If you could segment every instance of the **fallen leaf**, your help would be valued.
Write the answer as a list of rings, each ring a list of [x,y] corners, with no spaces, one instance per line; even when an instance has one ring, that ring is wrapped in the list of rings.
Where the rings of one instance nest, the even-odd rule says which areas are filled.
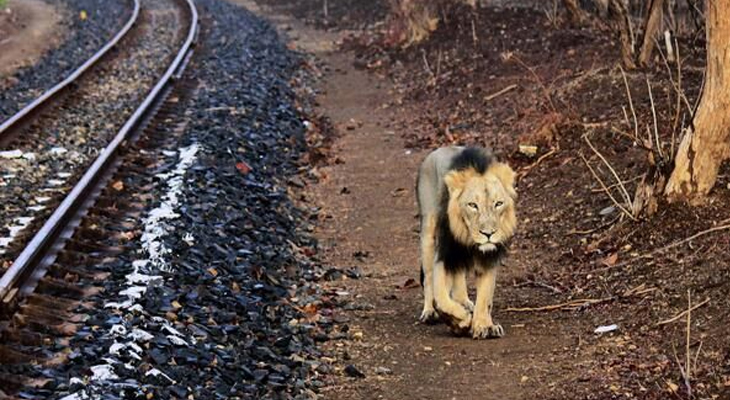
[[[671,381],[667,381],[667,387],[668,391],[672,393],[676,393],[678,391],[679,387],[678,385]]]
[[[313,302],[302,307],[302,311],[307,314],[316,314],[317,312],[317,307]]]
[[[602,260],[600,262],[606,266],[612,266],[616,264],[618,257],[618,253],[612,253],[612,254]]]
[[[121,191],[124,189],[124,185],[123,181],[119,180],[112,184],[112,188],[117,191]]]
[[[407,289],[416,288],[420,287],[420,285],[416,280],[412,278],[408,278],[401,288],[403,289]]]
[[[242,161],[237,163],[236,162],[236,167],[241,174],[245,175],[249,173],[252,169],[246,162]]]

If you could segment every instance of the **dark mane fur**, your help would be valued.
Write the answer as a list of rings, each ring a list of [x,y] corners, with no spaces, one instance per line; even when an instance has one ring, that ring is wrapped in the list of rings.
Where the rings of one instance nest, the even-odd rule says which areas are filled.
[[[474,147],[467,147],[453,159],[449,169],[450,171],[454,170],[461,171],[472,167],[478,174],[484,174],[489,166],[494,162],[494,158],[490,151],[482,148]]]
[[[437,221],[437,259],[444,262],[446,269],[451,272],[471,269],[476,261],[481,265],[487,265],[494,266],[499,265],[507,253],[507,246],[499,243],[493,252],[484,253],[474,246],[467,246],[457,241],[450,230],[448,211],[449,194],[445,186],[442,191],[440,210]],[[468,147],[455,157],[450,166],[449,171],[461,171],[471,168],[480,174],[484,174],[491,164],[495,161],[493,155],[488,150],[474,147]]]

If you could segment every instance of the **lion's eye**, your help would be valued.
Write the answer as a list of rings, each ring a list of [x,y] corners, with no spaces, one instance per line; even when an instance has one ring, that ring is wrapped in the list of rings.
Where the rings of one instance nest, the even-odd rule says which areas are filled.
[[[495,204],[495,208],[499,208],[499,207],[503,206],[504,203],[501,201],[497,201]]]
[[[474,210],[478,210],[478,205],[475,203],[471,202],[467,204],[468,206],[469,207]]]

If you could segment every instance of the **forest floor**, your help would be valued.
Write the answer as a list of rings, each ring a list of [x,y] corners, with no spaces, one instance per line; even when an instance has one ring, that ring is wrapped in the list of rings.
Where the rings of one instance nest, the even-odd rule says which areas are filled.
[[[402,50],[381,46],[384,9],[382,2],[357,2],[358,6],[333,7],[326,20],[320,17],[321,1],[276,0],[275,7],[257,11],[273,18],[300,49],[313,52],[324,66],[320,111],[330,119],[337,138],[329,155],[331,163],[319,171],[320,183],[309,188],[307,199],[322,207],[318,232],[321,255],[330,265],[362,271],[363,278],[337,281],[330,285],[360,304],[344,315],[359,341],[330,343],[343,377],[324,392],[327,398],[441,399],[500,398],[505,399],[730,398],[730,356],[727,320],[730,314],[730,235],[725,227],[730,221],[730,170],[723,168],[711,197],[696,208],[659,200],[656,214],[635,221],[623,215],[585,165],[583,156],[621,202],[613,175],[588,144],[594,146],[621,177],[630,198],[642,174],[648,170],[647,152],[620,133],[635,129],[617,49],[607,31],[595,28],[575,28],[549,18],[541,10],[500,8],[456,9],[427,42]],[[452,143],[489,145],[518,171],[520,231],[498,282],[494,317],[507,329],[504,339],[483,341],[451,336],[444,325],[428,326],[416,323],[420,308],[417,212],[413,190],[418,163],[431,148]],[[654,128],[648,82],[656,109],[657,131],[664,153],[672,153],[672,137],[679,138],[686,104],[676,113],[676,64],[666,64],[658,56],[652,69],[625,73],[640,135]],[[704,56],[701,44],[680,40],[682,88],[693,106],[700,90]],[[695,305],[689,326],[686,317],[660,324],[688,309],[688,301]],[[353,364],[365,377],[348,377],[344,365]],[[519,145],[537,146],[537,154],[529,156],[519,152]],[[616,324],[618,329],[604,334],[593,333],[597,327]]]

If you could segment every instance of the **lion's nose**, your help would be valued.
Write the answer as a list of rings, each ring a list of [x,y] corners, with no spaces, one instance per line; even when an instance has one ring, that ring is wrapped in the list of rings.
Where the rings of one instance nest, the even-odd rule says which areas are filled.
[[[488,231],[484,230],[480,230],[480,233],[487,237],[487,239],[491,239],[491,237],[495,232],[494,230]]]

